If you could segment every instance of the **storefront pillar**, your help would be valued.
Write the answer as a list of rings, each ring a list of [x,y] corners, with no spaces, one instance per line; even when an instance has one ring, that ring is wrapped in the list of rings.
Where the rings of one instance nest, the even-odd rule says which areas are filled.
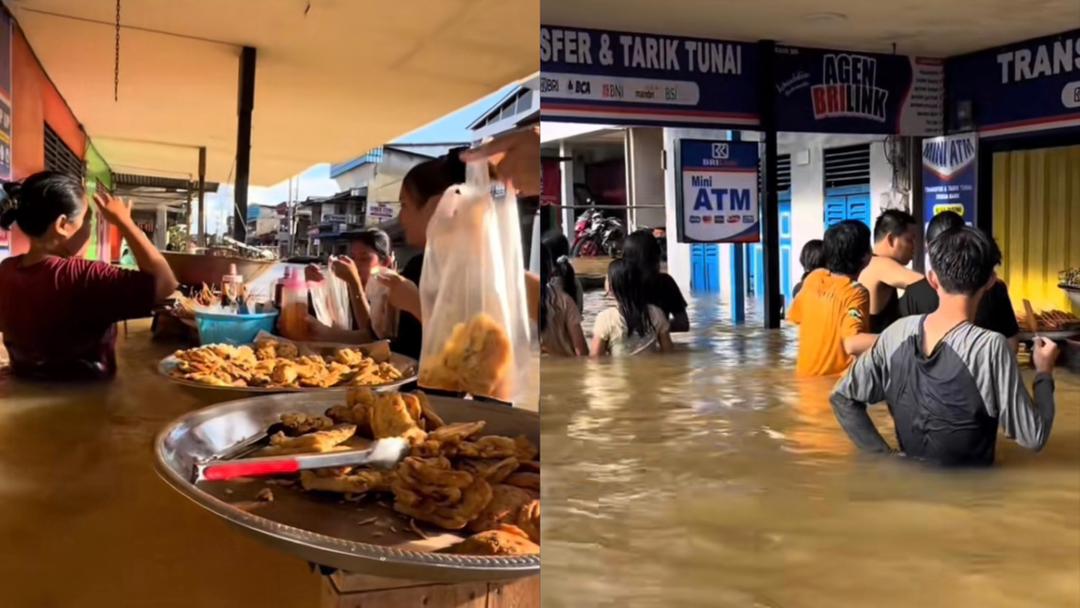
[[[561,195],[560,199],[563,206],[561,211],[563,215],[563,231],[573,246],[576,215],[574,190],[574,164],[572,147],[563,140],[560,144],[559,154],[561,159]]]
[[[233,229],[233,238],[241,242],[246,241],[246,219],[248,203],[248,191],[250,168],[251,124],[253,106],[256,60],[256,49],[252,47],[244,47],[240,56],[238,86],[238,121],[236,154],[235,203]]]
[[[763,207],[762,220],[764,292],[764,323],[766,328],[779,328],[783,304],[780,286],[779,209],[778,190],[778,148],[776,123],[774,107],[775,103],[774,70],[775,41],[760,41],[758,45],[761,64],[759,108],[760,129],[764,136],[764,153],[761,164],[761,185],[763,189],[760,198]]]
[[[909,200],[910,213],[916,218],[924,218],[925,198],[923,188],[922,169],[923,171],[922,155],[923,137],[906,137],[905,141],[908,156],[910,160],[908,169],[910,189]],[[926,273],[926,257],[925,224],[917,239],[913,261],[913,266],[915,270],[922,273]]]

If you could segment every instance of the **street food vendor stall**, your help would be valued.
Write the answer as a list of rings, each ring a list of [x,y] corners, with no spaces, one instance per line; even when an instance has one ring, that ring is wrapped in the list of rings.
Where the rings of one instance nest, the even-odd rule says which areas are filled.
[[[375,350],[298,345],[292,354],[286,342],[176,351],[178,344],[151,340],[148,322],[139,320],[116,341],[117,375],[109,382],[80,385],[32,384],[8,376],[1,379],[0,456],[7,505],[0,524],[8,549],[0,559],[0,571],[23,582],[6,592],[5,605],[106,604],[201,606],[355,604],[458,605],[456,598],[515,598],[516,605],[538,605],[538,419],[528,410],[434,395],[415,413],[421,397],[392,386],[416,371]],[[317,162],[340,159],[397,137],[536,70],[536,20],[521,19],[521,5],[456,6],[429,1],[422,10],[394,5],[199,1],[180,5],[44,0],[22,2],[13,8],[14,28],[25,31],[43,68],[112,167],[235,184],[237,217],[244,218],[248,185],[274,183]],[[358,503],[350,493],[304,489],[306,474],[258,487],[233,480],[211,488],[188,477],[194,460],[241,458],[232,448],[257,436],[266,436],[271,448],[325,454],[361,453],[369,442],[404,436],[432,440],[405,458],[401,487],[383,488]],[[447,518],[434,505],[452,495],[469,500]],[[265,388],[293,391],[224,403],[266,382]],[[359,480],[315,473],[315,484],[357,484]],[[307,415],[316,427],[278,429],[297,414]],[[186,381],[213,380],[198,388],[171,381],[178,369]],[[232,270],[226,268],[212,290],[220,298]],[[326,567],[321,579],[309,573],[308,562]],[[522,553],[515,556],[483,556],[494,549]],[[379,412],[361,425],[358,410]],[[15,70],[15,100],[20,99],[20,75]],[[493,512],[495,497],[510,510]]]

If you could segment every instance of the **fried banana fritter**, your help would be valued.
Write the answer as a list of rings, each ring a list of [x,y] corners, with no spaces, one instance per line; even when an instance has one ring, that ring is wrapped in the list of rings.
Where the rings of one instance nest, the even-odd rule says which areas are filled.
[[[360,349],[341,349],[330,360],[321,356],[300,356],[295,345],[270,339],[260,339],[252,347],[217,344],[176,352],[177,367],[170,373],[175,377],[215,386],[294,388],[328,388],[340,386],[365,386],[382,385],[402,379],[403,374],[391,364],[368,357]]]
[[[378,439],[390,437],[404,437],[414,444],[421,442],[425,439],[427,433],[420,428],[417,420],[413,417],[408,404],[400,393],[388,393],[386,394],[376,394],[369,412],[371,429],[373,438]]]
[[[518,525],[518,518],[522,508],[536,498],[533,493],[523,489],[505,484],[497,484],[492,487],[492,499],[478,515],[469,524],[469,529],[475,532],[479,532],[498,528],[499,525],[505,523]]]
[[[301,471],[300,478],[303,489],[311,491],[321,491],[348,494],[363,494],[369,492],[388,491],[390,487],[389,482],[390,475],[381,471],[365,469],[356,469],[346,474],[334,476],[321,476],[312,471]]]
[[[503,524],[497,529],[477,533],[456,544],[438,551],[442,553],[496,556],[519,555],[535,554],[540,553],[540,546],[531,540],[527,532],[515,526]]]
[[[460,468],[484,479],[491,484],[498,484],[502,483],[512,476],[519,465],[518,461],[514,457],[509,457],[501,460],[487,459],[464,459],[459,462]]]
[[[263,450],[263,455],[275,455],[299,453],[318,453],[331,451],[335,447],[349,439],[355,434],[356,426],[349,424],[340,424],[329,429],[305,434],[294,437],[290,437],[283,432],[279,432],[271,436],[269,447]]]
[[[454,327],[441,352],[433,361],[426,361],[420,371],[420,384],[427,387],[506,399],[510,398],[509,376],[513,360],[512,345],[504,328],[489,315],[482,313],[475,316],[466,323],[459,324]]]

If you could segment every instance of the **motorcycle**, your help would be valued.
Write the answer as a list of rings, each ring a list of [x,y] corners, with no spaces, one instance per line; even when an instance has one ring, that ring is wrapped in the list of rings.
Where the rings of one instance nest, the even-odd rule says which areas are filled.
[[[604,255],[611,257],[617,257],[621,251],[623,241],[625,237],[625,230],[620,219],[605,216],[601,210],[590,209],[581,214],[577,219],[575,225],[575,238],[570,254],[576,257],[586,257]]]

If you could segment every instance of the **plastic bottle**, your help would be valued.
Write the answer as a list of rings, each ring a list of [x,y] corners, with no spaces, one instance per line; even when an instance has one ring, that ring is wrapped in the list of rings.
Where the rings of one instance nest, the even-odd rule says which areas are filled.
[[[240,297],[241,289],[244,283],[243,277],[238,272],[235,264],[230,264],[229,272],[222,277],[222,292],[227,306],[231,306],[235,305]]]
[[[282,278],[277,279],[274,284],[273,301],[273,305],[280,310],[283,304],[282,298],[283,296],[283,289],[285,282],[293,273],[291,267],[286,267]]]
[[[303,276],[299,271],[289,275],[284,281],[282,292],[281,323],[281,332],[284,337],[293,340],[307,340],[308,293],[306,283]]]

